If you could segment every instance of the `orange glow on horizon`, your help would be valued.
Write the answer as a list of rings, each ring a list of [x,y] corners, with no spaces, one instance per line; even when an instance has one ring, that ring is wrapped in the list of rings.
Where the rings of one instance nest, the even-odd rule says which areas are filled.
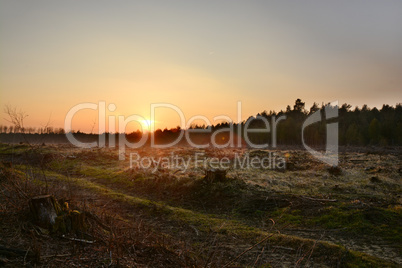
[[[233,5],[222,1],[199,5],[161,2],[159,6],[146,1],[129,1],[122,6],[106,1],[97,5],[83,4],[79,1],[67,1],[57,4],[36,3],[34,8],[20,1],[6,1],[0,10],[1,37],[0,111],[8,104],[24,111],[30,116],[25,119],[25,127],[42,127],[49,124],[52,128],[63,128],[67,112],[78,103],[98,103],[102,101],[117,106],[114,111],[106,111],[106,116],[114,116],[111,129],[118,132],[118,116],[128,117],[137,114],[145,121],[127,124],[127,132],[155,125],[155,129],[183,127],[179,116],[173,110],[159,109],[151,121],[150,105],[154,103],[170,103],[180,108],[187,122],[192,116],[201,115],[207,118],[211,124],[217,124],[213,117],[223,115],[238,123],[236,103],[242,101],[241,121],[262,112],[285,110],[287,105],[292,106],[297,98],[302,99],[308,109],[315,102],[320,104],[335,101],[361,107],[365,104],[380,109],[384,103],[393,106],[402,99],[400,67],[402,37],[400,29],[402,18],[399,13],[402,3],[398,2],[385,4],[378,2],[363,5],[358,3],[328,3],[317,8],[317,4],[280,1],[243,2]],[[102,128],[110,132],[108,117],[104,128],[100,127],[98,111],[88,110],[77,113],[72,122],[72,130],[90,133]],[[4,112],[0,118],[0,125],[9,125]],[[339,14],[343,14],[342,23],[339,23]],[[202,125],[209,122],[197,121]]]

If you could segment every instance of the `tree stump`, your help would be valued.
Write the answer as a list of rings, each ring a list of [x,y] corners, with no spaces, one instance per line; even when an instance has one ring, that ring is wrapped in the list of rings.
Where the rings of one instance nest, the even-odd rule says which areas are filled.
[[[30,209],[33,216],[38,225],[45,228],[51,228],[55,224],[55,220],[60,210],[59,205],[53,196],[49,195],[43,195],[32,198],[29,202]]]
[[[75,232],[75,233],[87,230],[85,213],[82,213],[76,210],[70,210],[67,202],[64,203],[62,207],[54,197],[50,195],[43,195],[32,198],[29,202],[30,209],[32,213],[37,224],[43,228],[47,228],[53,232],[66,233]]]
[[[338,166],[332,166],[328,168],[328,172],[332,175],[338,176],[342,174],[342,171],[340,167]]]
[[[226,170],[222,169],[208,169],[205,171],[205,175],[204,179],[208,182],[210,183],[218,181],[224,181],[226,178]]]

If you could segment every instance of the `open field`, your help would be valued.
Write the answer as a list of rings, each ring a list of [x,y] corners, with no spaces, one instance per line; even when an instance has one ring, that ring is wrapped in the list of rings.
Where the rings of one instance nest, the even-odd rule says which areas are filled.
[[[250,150],[239,148],[229,150],[180,148],[127,150],[124,162],[118,159],[118,150],[108,148],[80,149],[65,145],[52,145],[33,147],[24,144],[14,145],[0,144],[1,165],[0,182],[2,186],[0,202],[0,246],[28,250],[25,255],[3,256],[0,247],[0,264],[11,267],[25,265],[53,266],[196,267],[395,267],[402,265],[401,243],[402,237],[402,204],[401,194],[402,152],[401,148],[385,150],[354,149],[341,151],[339,168],[329,168],[301,150]],[[53,195],[61,203],[67,202],[71,208],[86,214],[86,231],[62,233],[58,230],[50,232],[36,226],[30,215],[28,201],[31,197],[45,193]],[[225,160],[228,167],[226,178],[212,181],[205,178],[206,160]],[[283,159],[286,164],[279,169],[241,166],[247,159]]]

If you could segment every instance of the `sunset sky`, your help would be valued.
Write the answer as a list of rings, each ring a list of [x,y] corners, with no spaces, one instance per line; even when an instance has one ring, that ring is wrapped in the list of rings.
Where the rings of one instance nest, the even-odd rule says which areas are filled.
[[[242,120],[264,110],[282,110],[299,98],[305,101],[308,109],[314,102],[330,102],[349,103],[353,106],[381,107],[383,103],[393,105],[402,102],[402,1],[372,0],[350,1],[106,1],[8,1],[0,0],[0,104],[2,113],[0,124],[8,124],[3,109],[6,104],[25,110],[28,115],[25,125],[39,127],[46,124],[49,119],[52,127],[63,127],[66,114],[74,106],[83,102],[115,104],[116,110],[106,114],[112,116],[138,114],[149,120],[151,103],[170,103],[181,109],[187,119],[194,115],[203,115],[209,118],[225,114],[237,122],[237,102],[242,101]],[[97,111],[88,110],[76,114],[72,122],[74,130],[89,131],[98,125]],[[156,113],[156,128],[173,127],[179,124],[179,117],[173,110],[159,109]],[[137,128],[133,122],[126,131]]]

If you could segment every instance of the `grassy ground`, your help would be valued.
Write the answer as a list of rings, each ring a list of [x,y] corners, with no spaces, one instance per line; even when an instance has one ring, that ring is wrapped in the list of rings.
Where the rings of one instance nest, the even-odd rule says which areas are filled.
[[[42,265],[94,265],[198,267],[302,267],[396,267],[402,264],[401,251],[401,152],[397,150],[385,152],[356,152],[340,153],[340,169],[331,169],[312,158],[305,152],[296,150],[274,151],[236,149],[230,150],[197,150],[189,148],[177,148],[158,150],[147,148],[126,152],[126,161],[118,161],[118,151],[113,149],[79,149],[68,146],[46,146],[32,148],[26,145],[12,145],[0,144],[0,150],[3,191],[2,216],[15,220],[18,225],[3,220],[3,232],[13,230],[15,237],[1,236],[0,243],[27,250],[33,241],[38,244],[36,260],[7,259],[2,261],[9,266],[36,262]],[[85,234],[90,241],[98,241],[88,245],[72,240],[79,234],[69,234],[70,241],[56,233],[44,234],[36,230],[25,205],[30,197],[48,192],[98,220],[87,219],[91,227]],[[228,171],[226,180],[210,182],[204,179],[204,162],[195,160],[195,155],[202,159],[229,159]],[[286,160],[286,169],[242,168],[236,165],[236,161],[247,156],[261,159],[273,155]],[[158,166],[157,159],[167,159],[174,155],[189,161],[186,170],[182,165]],[[154,158],[147,169],[130,166],[130,153],[143,158]],[[52,247],[42,247],[51,240]],[[33,234],[27,239],[25,232]],[[21,192],[20,196],[11,192]]]

